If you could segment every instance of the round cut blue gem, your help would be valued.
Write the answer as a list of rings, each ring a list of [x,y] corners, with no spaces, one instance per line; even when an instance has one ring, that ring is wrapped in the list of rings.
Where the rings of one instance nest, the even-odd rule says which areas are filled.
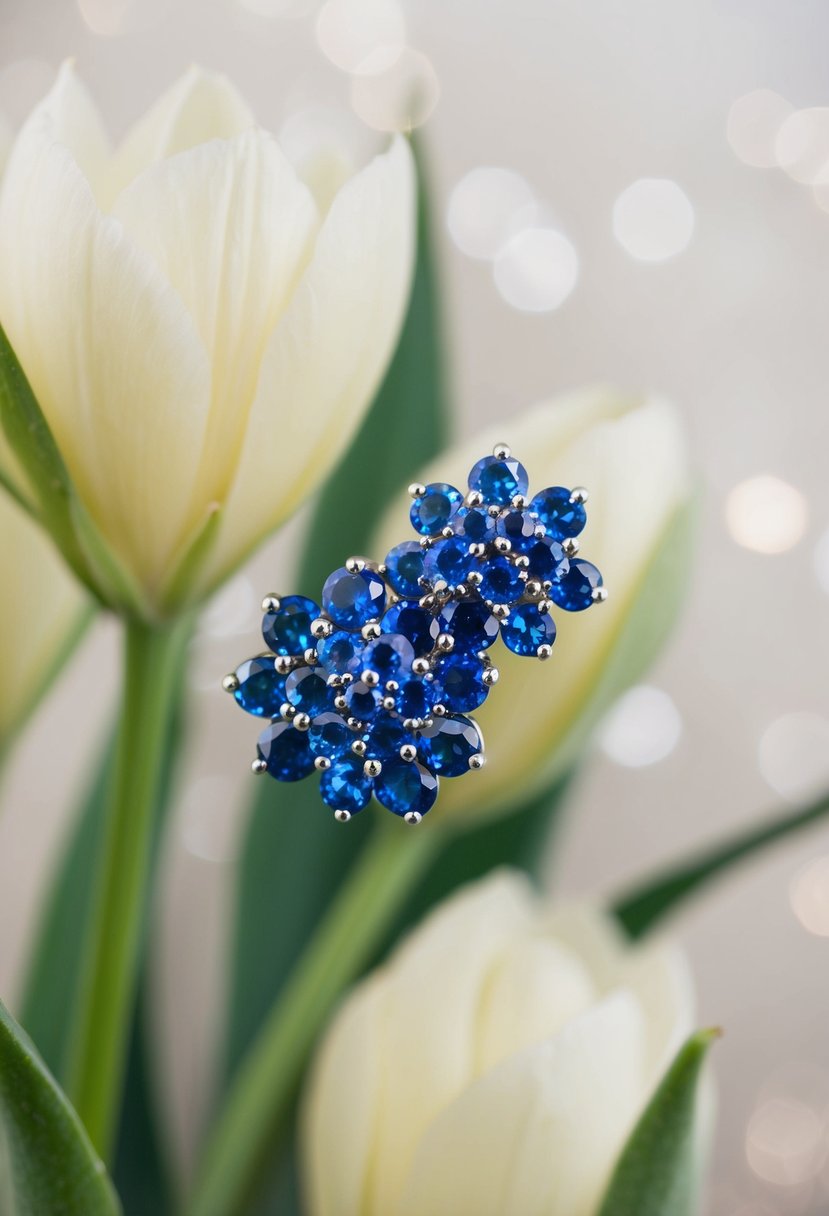
[[[550,596],[557,605],[567,611],[580,611],[592,606],[592,591],[603,584],[602,577],[598,569],[591,563],[581,559],[570,559],[568,572],[558,582],[554,582],[550,591]]]
[[[435,700],[433,682],[428,682],[416,677],[412,677],[401,683],[399,690],[395,694],[395,707],[402,718],[423,719],[427,717]]]
[[[424,565],[425,576],[432,585],[441,580],[453,587],[463,582],[473,563],[469,553],[469,544],[464,537],[454,537],[437,541],[426,553]]]
[[[434,703],[444,705],[450,713],[464,713],[471,712],[482,704],[486,698],[489,690],[482,680],[484,666],[475,654],[468,653],[452,653],[439,659],[434,668]]]
[[[379,713],[363,738],[366,748],[365,755],[366,759],[374,759],[384,763],[389,760],[398,759],[400,749],[404,744],[413,742],[412,735],[404,729],[401,721],[386,713]]]
[[[530,483],[527,472],[522,463],[511,457],[502,461],[493,456],[486,456],[475,464],[469,475],[469,485],[470,489],[479,491],[487,504],[509,506],[516,495],[526,495]]]
[[[457,534],[462,536],[471,544],[489,543],[494,537],[496,533],[496,521],[485,509],[475,508],[464,508],[459,512],[454,521],[454,527]]]
[[[569,567],[569,560],[564,553],[560,543],[547,537],[535,541],[525,554],[529,562],[528,573],[531,578],[545,582],[558,580],[566,574]]]
[[[413,501],[410,511],[410,519],[415,530],[423,535],[438,535],[453,519],[462,505],[463,497],[459,490],[446,483],[433,483],[425,487],[425,493]]]
[[[362,761],[353,756],[344,756],[332,764],[331,768],[323,772],[320,784],[320,792],[324,802],[333,809],[349,811],[352,815],[363,809],[370,802],[372,790],[372,780],[365,774]]]
[[[528,511],[512,510],[503,513],[497,520],[496,529],[499,535],[509,540],[513,551],[523,554],[535,543],[535,531],[537,524],[535,520]]]
[[[456,777],[468,772],[470,757],[483,753],[483,739],[477,724],[464,716],[436,718],[434,724],[422,731],[418,747],[426,765],[439,776]]]
[[[555,539],[563,539],[579,535],[586,525],[586,512],[584,504],[570,501],[571,491],[563,487],[550,487],[541,491],[532,499],[529,509],[535,513],[549,536]]]
[[[317,652],[320,663],[327,675],[354,674],[363,668],[362,658],[365,646],[362,638],[344,631],[336,631],[327,638],[317,642]]]
[[[263,618],[262,632],[265,642],[276,655],[295,656],[303,654],[305,650],[315,645],[315,640],[311,633],[311,623],[320,616],[320,610],[317,604],[304,596],[289,596],[282,599],[278,611],[266,613]]]
[[[440,615],[440,629],[454,638],[456,650],[477,651],[488,648],[498,638],[499,624],[497,619],[483,602],[477,601],[453,602],[445,606]]]
[[[403,598],[418,599],[424,593],[419,581],[423,575],[425,553],[418,541],[406,541],[394,547],[385,557],[386,576],[394,591]]]
[[[260,735],[257,744],[258,755],[265,761],[268,773],[278,780],[289,782],[297,781],[309,775],[314,769],[314,756],[310,749],[307,734],[297,730],[287,722],[275,721],[270,723]]]
[[[367,645],[363,657],[362,669],[376,672],[380,677],[383,684],[390,680],[397,679],[401,673],[409,673],[415,658],[414,646],[403,634],[384,634]]]
[[[322,597],[323,608],[332,621],[344,629],[359,630],[367,621],[378,618],[385,606],[386,587],[381,577],[368,568],[352,573],[343,566],[329,576],[324,585]]]
[[[248,660],[240,665],[234,672],[240,684],[233,693],[238,704],[249,713],[270,718],[279,717],[281,706],[286,701],[285,678],[275,671],[273,656],[260,656]]]
[[[482,577],[478,589],[483,599],[500,604],[513,604],[524,594],[525,581],[520,570],[505,557],[500,556],[481,563],[479,568]]]
[[[416,657],[422,657],[429,654],[433,649],[441,629],[438,619],[419,607],[403,603],[399,603],[390,607],[383,616],[381,624],[385,633],[400,633],[412,643]]]
[[[517,655],[526,656],[535,656],[540,645],[552,645],[556,636],[555,624],[549,613],[540,613],[537,604],[529,603],[518,605],[512,608],[508,618],[501,624],[501,637],[506,646]]]
[[[438,778],[420,763],[397,760],[384,765],[380,776],[375,779],[374,788],[375,796],[382,805],[395,814],[403,817],[411,811],[424,815],[431,809],[437,797],[439,785]]]
[[[332,694],[324,676],[318,670],[305,667],[292,672],[287,676],[285,684],[287,700],[300,712],[305,713],[313,718],[331,708]]]
[[[370,687],[361,681],[355,681],[348,685],[344,694],[349,713],[362,721],[372,718],[377,711],[381,701],[382,695],[379,689]]]
[[[320,714],[314,719],[307,733],[310,749],[315,757],[320,756],[333,759],[349,751],[352,742],[356,737],[339,714],[331,711]]]

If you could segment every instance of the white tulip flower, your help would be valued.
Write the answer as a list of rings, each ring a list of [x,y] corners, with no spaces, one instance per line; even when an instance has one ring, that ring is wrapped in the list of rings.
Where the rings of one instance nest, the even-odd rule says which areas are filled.
[[[316,198],[271,135],[256,126],[250,111],[226,80],[194,69],[160,99],[113,151],[97,110],[71,66],[64,66],[52,91],[27,120],[11,148],[0,197],[0,319],[48,424],[83,508],[111,558],[137,591],[141,612],[151,619],[175,610],[216,586],[320,484],[354,434],[394,347],[406,302],[413,258],[415,198],[412,156],[402,137],[324,198]],[[100,565],[90,564],[90,579],[105,600],[117,600]]]
[[[628,946],[616,925],[595,910],[547,907],[517,873],[498,872],[443,902],[346,1000],[323,1039],[309,1081],[303,1120],[303,1157],[309,1216],[594,1216],[619,1152],[675,1052],[691,1028],[693,996],[684,956],[666,945]]]
[[[487,760],[481,772],[442,782],[436,815],[461,821],[488,816],[535,794],[573,761],[586,734],[612,700],[648,667],[675,615],[689,559],[688,528],[675,526],[687,515],[692,491],[684,437],[677,408],[661,398],[630,398],[605,387],[596,387],[574,392],[504,420],[440,456],[425,470],[412,470],[414,482],[446,481],[466,492],[468,469],[499,442],[507,443],[529,472],[531,496],[547,486],[588,487],[587,526],[579,538],[582,555],[599,567],[609,594],[607,602],[575,614],[553,608],[557,636],[549,662],[516,656],[499,643],[487,652],[500,671],[500,680],[473,716],[483,731]],[[385,516],[372,550],[379,559],[406,535],[409,503],[402,494]]]

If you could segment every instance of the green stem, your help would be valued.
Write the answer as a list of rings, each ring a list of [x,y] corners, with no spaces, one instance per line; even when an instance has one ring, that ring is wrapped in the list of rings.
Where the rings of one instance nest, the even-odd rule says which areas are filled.
[[[94,908],[84,946],[84,962],[68,1051],[68,1091],[93,1143],[104,1160],[109,1160],[116,1131],[134,999],[150,868],[150,855],[159,797],[160,780],[179,665],[178,660],[189,633],[189,619],[170,626],[154,627],[135,621],[126,621],[122,702],[116,749],[115,770],[97,868]]]
[[[187,1211],[190,1216],[240,1216],[258,1180],[261,1168],[292,1100],[310,1050],[340,995],[369,959],[396,914],[444,840],[441,832],[427,824],[413,832],[396,822],[379,826],[323,919],[282,994],[232,1080],[230,1093],[204,1154],[201,1173]]]

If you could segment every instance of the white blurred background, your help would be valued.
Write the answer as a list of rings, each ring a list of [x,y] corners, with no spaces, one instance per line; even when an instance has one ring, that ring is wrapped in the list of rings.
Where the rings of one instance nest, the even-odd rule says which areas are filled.
[[[0,0],[0,140],[47,88],[61,59],[74,55],[117,135],[192,61],[226,72],[243,89],[265,127],[283,132],[300,156],[332,119],[362,154],[407,116],[424,124],[447,301],[459,429],[467,432],[559,390],[597,379],[672,396],[682,405],[703,489],[699,560],[683,624],[648,685],[632,691],[609,718],[551,866],[566,894],[613,892],[645,870],[829,784],[829,482],[827,478],[829,354],[829,79],[825,65],[829,12],[823,0],[638,0],[418,0],[27,0]],[[818,829],[743,870],[675,923],[698,976],[702,1020],[726,1027],[715,1056],[720,1100],[708,1216],[817,1216],[829,1209],[829,832]],[[170,1071],[180,1148],[189,1153],[211,1080],[207,1062],[215,1033],[225,916],[251,743],[249,726],[217,690],[217,679],[246,653],[257,632],[257,603],[291,550],[286,535],[223,592],[206,616],[191,677],[198,736],[189,785],[170,831],[158,973],[162,1021],[180,1030]],[[116,637],[103,622],[29,730],[5,783],[0,831],[0,991],[13,1005],[40,891],[93,749],[113,711]],[[401,105],[413,80],[419,84],[416,114]]]

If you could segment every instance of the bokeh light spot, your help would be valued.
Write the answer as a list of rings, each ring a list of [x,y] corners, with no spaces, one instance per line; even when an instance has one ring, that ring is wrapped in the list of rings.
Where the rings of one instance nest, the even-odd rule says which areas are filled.
[[[794,110],[792,104],[773,90],[762,88],[746,94],[734,102],[729,113],[727,124],[727,138],[737,157],[744,163],[754,167],[763,168],[775,167],[778,162],[775,146],[778,133],[782,125]]]
[[[812,861],[798,871],[790,884],[790,903],[796,916],[805,929],[816,936],[829,937],[829,856],[823,856]]]
[[[566,237],[555,229],[529,227],[518,233],[508,240],[496,257],[493,270],[495,283],[503,299],[515,309],[531,312],[544,312],[554,310],[561,306],[574,289],[579,275],[579,263],[576,249]]]
[[[393,65],[403,50],[406,38],[406,26],[402,10],[397,0],[327,0],[320,10],[316,28],[318,44],[328,59],[338,67],[353,74],[372,74],[385,71]]]
[[[794,1099],[776,1097],[763,1102],[752,1114],[746,1133],[746,1156],[752,1171],[762,1180],[783,1187],[796,1186],[814,1177],[819,1173],[826,1155],[826,1147],[823,1121],[811,1107]]]
[[[817,714],[808,712],[796,712],[781,716],[770,724],[761,737],[758,749],[758,760],[762,776],[775,791],[790,801],[799,802],[813,796],[829,783],[829,720]]]
[[[373,74],[354,76],[351,88],[351,105],[363,122],[376,130],[408,132],[423,124],[433,111],[438,101],[440,90],[436,74],[430,60],[420,52],[407,47],[395,60],[391,67]]]
[[[778,554],[789,550],[800,541],[808,525],[808,506],[803,494],[795,487],[774,475],[762,474],[745,480],[734,487],[728,495],[725,511],[728,528],[734,540],[743,547],[765,554]]]
[[[652,262],[670,259],[685,250],[692,237],[695,221],[693,205],[677,182],[666,179],[644,178],[636,181],[619,195],[613,207],[613,229],[615,237],[630,256],[638,260]]]
[[[829,159],[829,107],[814,107],[795,111],[789,116],[780,127],[775,143],[777,163],[791,177],[798,182],[810,184],[816,181]]]
[[[516,221],[534,204],[533,193],[524,178],[508,169],[493,167],[479,167],[470,171],[457,183],[450,197],[447,215],[447,226],[454,242],[467,256],[487,260],[494,259],[509,237],[514,234]]]
[[[654,764],[668,756],[676,746],[682,734],[681,716],[671,697],[661,689],[641,684],[631,689],[622,696],[605,718],[599,737],[600,745],[607,756],[620,765],[636,768]]]

